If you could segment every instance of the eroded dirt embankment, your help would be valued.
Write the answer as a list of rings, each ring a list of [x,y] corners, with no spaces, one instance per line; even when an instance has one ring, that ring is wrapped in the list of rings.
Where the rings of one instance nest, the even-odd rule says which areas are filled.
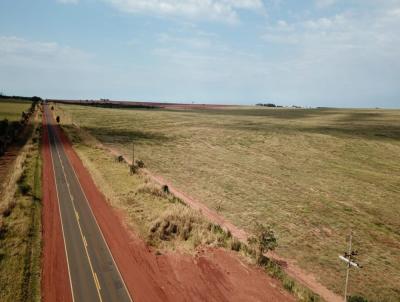
[[[59,129],[58,131],[69,159],[80,181],[104,236],[110,248],[127,286],[133,298],[137,301],[294,301],[295,299],[283,290],[279,282],[267,275],[260,269],[241,262],[237,255],[233,252],[220,249],[203,249],[195,256],[185,254],[169,253],[161,255],[150,248],[131,230],[123,222],[124,214],[112,209],[95,185],[89,173],[84,166],[63,132]]]

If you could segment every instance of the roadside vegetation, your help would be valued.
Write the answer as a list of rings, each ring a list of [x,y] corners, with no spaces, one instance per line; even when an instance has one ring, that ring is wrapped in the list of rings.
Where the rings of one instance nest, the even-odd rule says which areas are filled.
[[[32,102],[23,100],[0,99],[0,120],[2,120],[6,119],[11,122],[20,120],[21,116],[21,113],[25,111],[26,112],[31,106]]]
[[[42,165],[40,149],[41,125],[39,116],[37,120],[31,119],[32,128],[28,134],[30,138],[16,158],[5,179],[0,180],[3,187],[0,203],[0,301],[40,301],[41,249],[41,177]]]
[[[64,129],[73,143],[74,147],[93,177],[98,187],[106,197],[109,203],[114,207],[123,210],[127,223],[151,246],[160,254],[172,252],[195,254],[198,248],[208,247],[215,248],[222,248],[238,252],[250,264],[259,265],[268,273],[280,280],[284,288],[295,295],[301,301],[320,301],[317,296],[287,276],[279,266],[265,257],[264,253],[276,247],[276,239],[272,230],[268,227],[259,224],[255,225],[255,234],[247,243],[243,243],[232,236],[230,232],[223,229],[218,225],[207,221],[201,213],[192,209],[179,199],[169,192],[168,188],[156,184],[137,167],[135,175],[130,173],[130,165],[114,157],[106,150],[90,135],[74,126],[63,125]]]
[[[78,126],[104,144],[119,150],[128,157],[131,152],[131,142],[135,140],[136,154],[150,170],[168,179],[179,189],[202,201],[235,224],[253,234],[255,223],[271,226],[278,240],[277,253],[298,263],[301,267],[314,274],[321,283],[338,293],[342,293],[346,267],[337,257],[346,250],[346,238],[351,228],[354,234],[354,248],[359,251],[359,260],[364,268],[351,271],[349,292],[354,296],[362,296],[371,301],[398,301],[400,297],[398,285],[400,278],[400,222],[398,218],[400,189],[400,110],[349,110],[321,109],[317,110],[252,108],[208,110],[124,110],[57,105],[58,113],[70,134]],[[149,194],[137,191],[143,180],[131,183],[137,176],[129,178],[112,174],[118,163],[110,162],[110,171],[104,171],[108,156],[103,151],[78,142],[77,147],[82,156],[86,156],[88,165],[94,165],[103,182],[99,187],[111,192],[110,202],[123,209],[144,235],[163,217],[173,221],[175,216],[166,214],[170,205]],[[270,262],[265,266],[278,277],[283,273],[279,267]],[[160,225],[148,240],[157,242],[160,232]],[[282,277],[285,287],[290,288],[295,284]],[[173,244],[175,240],[169,239],[159,244]],[[194,235],[188,242],[199,242]]]
[[[29,125],[28,121],[33,113],[38,102],[38,100],[31,102],[21,100],[1,99],[0,97],[0,156],[4,155],[7,148],[17,140],[21,138],[22,131],[24,131]]]

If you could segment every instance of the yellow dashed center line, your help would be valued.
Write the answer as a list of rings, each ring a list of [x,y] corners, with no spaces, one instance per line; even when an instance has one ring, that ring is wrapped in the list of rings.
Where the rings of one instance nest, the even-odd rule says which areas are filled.
[[[102,298],[100,292],[101,288],[97,275],[94,270],[92,264],[90,256],[87,247],[87,242],[82,230],[79,219],[79,215],[77,211],[75,206],[73,197],[70,189],[70,185],[67,179],[65,169],[63,164],[61,158],[58,148],[56,147],[57,152],[61,165],[65,181],[67,185],[68,191],[75,214],[76,218],[76,219],[81,236],[81,238],[83,242],[89,264],[92,274],[94,282],[95,283],[99,298],[101,302],[102,302]]]

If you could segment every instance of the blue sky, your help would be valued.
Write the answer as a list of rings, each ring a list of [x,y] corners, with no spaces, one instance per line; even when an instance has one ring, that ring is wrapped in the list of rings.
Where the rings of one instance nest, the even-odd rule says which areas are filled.
[[[263,0],[11,0],[0,0],[0,91],[6,94],[35,95],[52,98],[107,98],[121,100],[173,101],[178,102],[252,104],[259,102],[272,102],[283,105],[355,107],[400,107],[400,0]]]

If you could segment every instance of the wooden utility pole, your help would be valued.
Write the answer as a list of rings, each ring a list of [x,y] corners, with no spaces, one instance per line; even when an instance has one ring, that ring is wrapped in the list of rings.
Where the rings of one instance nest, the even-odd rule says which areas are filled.
[[[130,166],[130,173],[131,175],[135,174],[135,168],[134,164],[135,160],[135,155],[134,142],[132,142],[132,164]]]
[[[348,288],[349,275],[350,269],[352,266],[357,268],[361,268],[361,266],[356,262],[355,258],[358,254],[358,252],[356,251],[352,251],[352,231],[351,233],[350,231],[348,252],[345,252],[344,255],[339,255],[339,258],[347,263],[346,274],[345,284],[344,297],[344,302],[347,302]]]
[[[349,278],[350,266],[350,261],[347,266],[346,273],[345,287],[344,296],[344,301],[346,302],[347,300],[348,282]],[[352,244],[352,233],[350,233],[349,240],[348,256],[351,252]]]
[[[134,142],[132,142],[132,166],[134,166],[135,160],[135,153]]]

